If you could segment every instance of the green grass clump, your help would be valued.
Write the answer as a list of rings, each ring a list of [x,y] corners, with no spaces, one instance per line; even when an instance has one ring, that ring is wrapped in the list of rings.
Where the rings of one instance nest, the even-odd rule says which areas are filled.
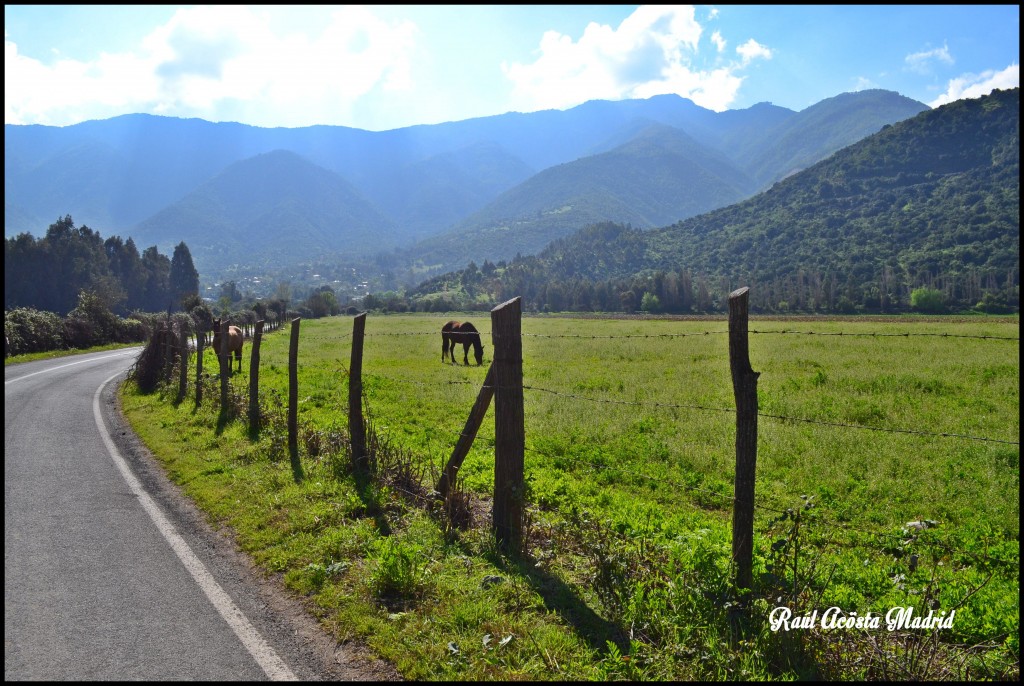
[[[261,353],[262,428],[253,432],[244,423],[248,374],[234,375],[231,407],[222,413],[214,383],[204,391],[204,406],[175,402],[176,385],[145,396],[126,386],[121,396],[128,417],[171,474],[213,518],[231,527],[255,561],[313,600],[326,627],[342,639],[359,638],[413,679],[955,679],[1019,678],[1019,342],[959,336],[1018,337],[1018,320],[751,321],[750,359],[760,375],[754,590],[739,594],[730,582],[735,420],[725,321],[613,320],[529,317],[522,319],[527,503],[525,549],[511,554],[497,547],[488,525],[494,478],[493,404],[460,471],[454,507],[441,508],[429,495],[462,430],[493,355],[486,314],[471,317],[485,336],[485,366],[455,366],[439,362],[441,315],[368,316],[363,361],[364,409],[375,454],[371,474],[352,470],[347,428],[351,319],[339,317],[301,323],[297,470],[288,451],[284,417],[288,378],[288,332],[266,335]],[[836,606],[847,612],[884,614],[892,607],[957,612],[949,630],[771,632],[767,617],[781,605],[797,614]],[[209,353],[203,368],[217,369]]]

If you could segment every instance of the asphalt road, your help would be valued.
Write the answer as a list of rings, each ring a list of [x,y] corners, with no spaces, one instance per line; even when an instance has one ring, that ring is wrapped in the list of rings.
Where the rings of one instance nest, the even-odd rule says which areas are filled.
[[[140,351],[137,347],[5,367],[5,680],[375,680],[395,678],[384,666],[367,663],[354,650],[337,646],[275,582],[255,572],[223,532],[215,532],[170,483],[121,418],[115,406],[115,388]]]

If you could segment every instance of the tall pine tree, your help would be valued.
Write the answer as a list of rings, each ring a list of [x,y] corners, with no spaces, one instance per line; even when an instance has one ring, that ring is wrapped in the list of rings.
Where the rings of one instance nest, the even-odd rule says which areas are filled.
[[[189,296],[198,295],[199,287],[199,277],[194,265],[188,248],[184,241],[176,246],[172,257],[169,278],[169,284],[171,295],[175,306],[180,308],[184,299]]]

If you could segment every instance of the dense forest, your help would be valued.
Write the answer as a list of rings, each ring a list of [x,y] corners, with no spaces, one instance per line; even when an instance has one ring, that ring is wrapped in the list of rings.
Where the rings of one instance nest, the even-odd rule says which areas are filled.
[[[28,233],[5,239],[5,310],[21,307],[53,312],[63,316],[75,308],[81,291],[91,291],[114,313],[123,315],[134,311],[157,312],[180,308],[183,297],[198,294],[199,280],[187,246],[182,242],[176,247],[173,259],[161,254],[155,246],[147,248],[140,254],[132,239],[122,240],[118,235],[103,239],[98,232],[84,225],[77,228],[71,216],[67,215],[50,225],[44,237],[38,240]]]
[[[199,277],[186,242],[178,243],[171,258],[162,255],[154,245],[140,254],[133,240],[115,236],[105,239],[87,226],[76,227],[70,214],[51,224],[44,237],[37,240],[28,232],[5,240],[5,355],[143,341],[173,313],[186,312],[199,331],[210,331],[215,314],[234,324],[249,325],[261,318],[281,322],[286,316],[314,318],[340,313],[342,307],[330,286],[313,287],[292,311],[287,308],[294,295],[288,283],[280,283],[274,298],[259,300],[239,290],[235,281],[222,282],[220,296],[212,308],[199,295]]]
[[[1019,308],[1019,88],[971,100],[961,100],[891,126],[743,202],[656,230],[642,231],[618,223],[599,223],[553,243],[537,255],[466,269],[429,280],[407,294],[403,305],[411,309],[477,306],[521,294],[527,307],[536,310],[562,310],[704,312],[724,310],[728,292],[742,285],[751,286],[751,307],[761,312],[896,312],[914,309],[936,311],[972,309],[1003,313]]]
[[[184,241],[177,246],[171,259],[159,253],[156,247],[147,248],[140,254],[131,238],[125,241],[116,236],[103,240],[99,233],[86,226],[76,227],[71,216],[67,214],[50,226],[45,236],[38,240],[28,233],[5,239],[5,356],[67,348],[84,348],[115,343],[135,343],[144,341],[156,325],[158,312],[177,310],[198,302],[199,277]]]

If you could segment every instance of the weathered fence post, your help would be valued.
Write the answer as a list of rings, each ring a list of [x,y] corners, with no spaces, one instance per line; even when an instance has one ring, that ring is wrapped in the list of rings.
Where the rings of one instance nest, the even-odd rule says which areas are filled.
[[[492,332],[494,355],[492,364],[495,405],[495,485],[492,518],[494,533],[499,544],[510,552],[521,549],[524,500],[524,462],[525,440],[522,371],[521,308],[521,298],[517,297],[499,305],[491,310]]]
[[[252,343],[252,348],[250,366],[249,401],[249,421],[250,431],[254,432],[259,429],[259,372],[260,346],[263,332],[264,320],[258,320],[255,325],[255,330]]]
[[[752,566],[755,476],[756,469],[758,408],[757,385],[759,373],[752,370],[749,357],[748,340],[748,306],[749,288],[743,287],[729,294],[729,358],[737,411],[736,426],[736,470],[735,474],[732,554],[736,569],[736,587],[748,589],[752,587]]]
[[[299,342],[299,336],[301,317],[292,319],[289,353],[289,399],[287,423],[288,427],[288,438],[289,452],[294,465],[298,460],[297,413],[298,393],[297,362]]]
[[[362,409],[362,394],[361,371],[366,312],[354,316],[349,374],[349,428],[351,444],[353,468],[358,471],[364,471],[367,467],[366,435]]]
[[[163,372],[164,381],[169,383],[172,375],[174,351],[175,346],[172,325],[169,319],[166,323],[163,336],[164,350],[164,359]]]
[[[494,394],[494,369],[493,364],[488,370],[485,379],[454,450],[439,480],[435,490],[439,493],[442,498],[447,498],[449,489],[455,478],[473,442]]]
[[[220,349],[216,351],[219,360],[220,378],[221,402],[221,413],[227,413],[228,409],[228,394],[229,378],[231,371],[230,353],[229,330],[229,324],[222,320],[218,322],[217,330],[221,335],[221,342]]]
[[[179,345],[181,352],[180,363],[179,386],[179,392],[177,398],[177,402],[181,403],[184,399],[187,391],[187,370],[188,352],[189,348],[188,343],[188,333],[185,324],[181,323],[179,333]]]
[[[201,325],[197,323],[197,333],[196,337],[197,353],[196,376],[196,398],[195,403],[197,407],[201,406],[203,385],[202,381],[203,363],[203,357],[205,337],[205,332],[200,330]]]

